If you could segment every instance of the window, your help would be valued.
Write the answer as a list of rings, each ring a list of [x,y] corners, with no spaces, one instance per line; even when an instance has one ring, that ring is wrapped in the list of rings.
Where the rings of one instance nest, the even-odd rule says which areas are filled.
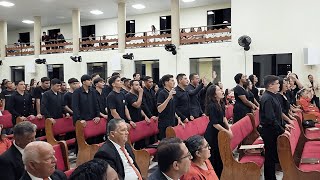
[[[47,65],[47,70],[48,74],[47,76],[51,79],[56,78],[62,81],[64,81],[64,77],[63,64],[56,64],[54,65]]]
[[[27,43],[27,45],[30,45],[30,32],[27,32],[23,33],[19,33],[19,37],[20,43]]]
[[[135,20],[130,20],[126,21],[126,35],[127,33],[126,37],[133,37],[135,32]]]
[[[98,73],[100,76],[100,77],[105,79],[106,81],[108,76],[107,69],[107,63],[105,62],[103,63],[89,63],[87,64],[88,74],[90,75],[94,73]]]
[[[213,57],[209,58],[191,58],[190,61],[190,73],[197,73],[200,77],[201,78],[206,77],[207,81],[212,81],[212,75],[213,71],[215,71],[217,75],[216,80],[215,78],[215,83],[221,81],[221,66],[220,57]]]
[[[48,35],[50,38],[51,39],[56,39],[57,33],[60,32],[60,29],[50,29],[52,30],[48,30]]]
[[[12,82],[13,82],[20,80],[24,80],[25,82],[25,67],[23,66],[12,66],[11,69],[11,78]]]
[[[209,26],[223,24],[227,24],[231,23],[231,8],[226,8],[228,9],[211,10],[207,11],[207,25]],[[212,29],[210,30],[221,28],[221,25],[219,28],[219,26],[217,27],[212,27],[207,29]]]
[[[157,60],[148,60],[144,61],[135,61],[135,72],[139,73],[142,76],[151,76],[156,84],[159,80],[160,79],[159,74],[159,61]]]
[[[81,26],[82,38],[86,38],[90,36],[91,35],[95,36],[95,25],[89,25],[85,26]]]
[[[160,19],[160,30],[168,30],[166,31],[161,31],[160,34],[165,34],[163,33],[170,34],[171,34],[171,16],[161,16]]]

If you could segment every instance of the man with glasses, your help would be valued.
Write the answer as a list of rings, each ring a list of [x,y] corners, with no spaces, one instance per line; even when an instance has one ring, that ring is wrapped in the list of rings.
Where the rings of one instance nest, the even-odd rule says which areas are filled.
[[[157,150],[158,160],[158,164],[159,168],[155,170],[156,171],[150,175],[149,180],[177,180],[183,175],[188,172],[189,168],[191,164],[192,155],[191,155],[186,146],[181,139],[177,138],[166,138],[161,141],[159,145]]]

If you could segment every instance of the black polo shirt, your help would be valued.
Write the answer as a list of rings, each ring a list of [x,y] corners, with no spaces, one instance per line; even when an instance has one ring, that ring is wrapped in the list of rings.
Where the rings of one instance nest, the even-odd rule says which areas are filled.
[[[145,87],[142,89],[144,90],[143,94],[143,98],[142,105],[141,107],[145,114],[150,118],[153,116],[158,116],[157,105],[156,106],[157,102],[155,91],[151,88],[152,89],[148,89]]]
[[[172,97],[174,98],[170,99],[165,109],[160,113],[159,114],[158,126],[162,128],[164,128],[170,126],[175,126],[175,102],[173,99],[176,97]],[[168,97],[169,95],[169,91],[165,88],[159,92],[158,95],[157,102],[157,106],[161,105]]]
[[[64,113],[64,103],[63,95],[59,92],[58,92],[55,94],[52,90],[48,90],[50,91],[46,91],[42,96],[41,105],[41,111],[45,118],[53,118],[55,119],[62,118]]]
[[[108,96],[107,99],[108,117],[110,117],[110,119],[111,119],[115,118],[111,115],[111,109],[116,109],[116,110],[120,117],[128,122],[128,121],[125,114],[125,107],[127,104],[126,105],[125,94],[121,92],[119,92],[111,91]]]
[[[15,119],[18,117],[22,116],[27,117],[33,114],[35,112],[33,112],[34,110],[32,104],[32,95],[26,92],[22,95],[20,93],[16,92],[14,92],[11,97],[8,103],[9,107],[9,111],[12,115],[13,116],[12,118],[15,125]]]
[[[138,96],[130,92],[128,92],[125,96],[125,98],[127,103],[127,107],[129,111],[131,118],[133,122],[138,122],[144,119],[142,119],[141,107],[137,108],[131,105],[136,102],[137,102],[138,98]]]
[[[102,90],[101,94],[96,90],[94,90],[96,94],[97,99],[99,107],[99,111],[104,114],[106,114],[106,109],[105,111],[106,105],[106,101],[107,95],[106,97],[105,91]]]
[[[39,86],[35,88],[34,88],[32,96],[36,99],[40,99],[41,102],[42,96],[44,93],[45,92],[49,90],[50,90],[50,88],[46,89],[42,89],[42,88],[43,87]]]
[[[3,99],[5,99],[5,110],[9,110],[9,105],[8,107],[9,103],[11,97],[15,91],[16,90],[12,90],[10,91],[6,89],[0,93],[2,94],[1,97]]]
[[[176,94],[174,98],[176,107],[176,111],[177,115],[181,118],[182,121],[186,119],[187,117],[189,120],[190,116],[190,99],[188,91],[182,89],[182,88],[178,86],[174,89],[176,90]]]
[[[66,106],[67,105],[71,110],[72,108],[72,94],[74,93],[68,92],[64,94],[64,106]]]
[[[81,88],[76,89],[73,94],[72,96],[72,100],[73,120],[75,124],[77,120],[91,120],[96,117],[100,117],[100,114],[99,107],[96,95],[96,93],[94,93],[92,88],[89,88],[87,93],[82,86]]]
[[[274,132],[278,134],[279,135],[285,132],[285,123],[282,118],[282,112],[281,105],[277,98],[276,94],[273,93],[268,91],[265,91],[261,98],[260,109],[260,123],[262,126],[262,128],[266,128],[274,130]]]

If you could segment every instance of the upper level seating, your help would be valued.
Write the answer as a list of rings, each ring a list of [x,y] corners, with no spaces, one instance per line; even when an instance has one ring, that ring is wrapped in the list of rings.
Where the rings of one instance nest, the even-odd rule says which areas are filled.
[[[56,119],[56,123],[54,124],[49,120],[47,118],[45,125],[46,136],[47,142],[53,145],[57,144],[58,142],[55,137],[58,136],[65,135],[66,133],[75,132],[75,126],[74,128],[72,117],[68,118],[64,118]],[[75,138],[71,138],[73,139],[66,139],[67,146],[75,144]]]
[[[85,128],[84,125],[78,120],[76,123],[76,137],[78,146],[78,150],[77,163],[76,161],[77,166],[78,166],[92,159],[99,148],[103,143],[97,144],[92,144],[90,145],[85,141],[89,138],[100,136],[106,134],[106,130],[107,120],[103,118],[101,118],[99,123],[96,124],[93,120],[87,121],[86,120],[86,124]]]
[[[145,121],[144,120],[136,123],[136,128],[130,128],[129,133],[129,143],[132,145],[136,142],[153,136],[154,137],[159,133],[158,126],[158,122],[152,119],[150,119],[150,124],[149,124]],[[133,153],[134,152],[137,164],[140,168],[141,174],[144,178],[147,178],[149,169],[151,156],[154,156],[158,150],[154,147],[147,148],[149,147],[139,150],[134,149]],[[156,145],[157,143],[153,144]]]
[[[204,135],[206,129],[209,122],[209,118],[206,116],[202,116],[192,121],[190,121],[187,123],[185,123],[185,127],[184,127],[181,125],[180,125],[173,127],[168,127],[166,130],[166,137],[177,137],[183,140],[185,140],[194,135]]]
[[[242,144],[243,140],[251,134],[254,129],[252,122],[249,116],[247,115],[236,123],[231,126],[231,129],[233,133],[232,139],[225,131],[220,131],[218,135],[219,149],[221,157],[223,164],[223,171],[221,176],[221,180],[246,180],[250,179],[260,180],[260,170],[263,165],[264,161],[264,157],[258,154],[252,155],[246,154],[242,154],[239,161],[236,160],[233,155],[233,150],[235,150],[238,146]]]
[[[56,168],[59,170],[63,171],[67,176],[68,178],[71,175],[74,169],[70,169],[70,165],[68,155],[68,149],[65,141],[61,141],[59,142],[53,146],[53,148],[55,152],[55,156],[57,160],[56,163]]]

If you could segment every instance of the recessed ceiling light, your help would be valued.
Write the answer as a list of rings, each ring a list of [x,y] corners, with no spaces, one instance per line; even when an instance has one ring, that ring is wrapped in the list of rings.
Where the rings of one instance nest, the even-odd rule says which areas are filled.
[[[207,14],[209,15],[213,15],[215,13],[212,11],[208,11]]]
[[[192,2],[196,0],[194,0],[181,0],[184,2]]]
[[[23,20],[22,22],[26,24],[33,24],[34,22],[35,21],[27,20]]]
[[[94,10],[90,11],[90,13],[95,15],[99,15],[103,14],[103,12],[99,10]]]
[[[15,5],[15,4],[10,2],[4,1],[0,1],[0,6],[9,7],[11,7]]]
[[[162,16],[161,19],[166,19],[166,16]]]
[[[134,8],[137,9],[144,9],[146,7],[142,4],[135,4],[131,6]]]

